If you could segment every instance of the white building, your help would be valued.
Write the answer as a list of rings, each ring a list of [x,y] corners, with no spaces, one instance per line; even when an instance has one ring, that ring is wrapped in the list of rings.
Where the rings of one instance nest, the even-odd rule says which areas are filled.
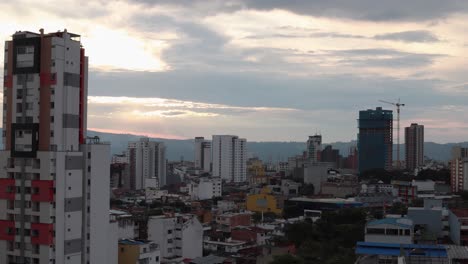
[[[365,242],[387,243],[402,244],[413,244],[414,239],[413,220],[406,218],[385,218],[378,220],[374,220],[367,223],[365,229]]]
[[[87,58],[79,40],[80,36],[66,31],[46,34],[41,30],[39,34],[28,32],[15,32],[12,40],[5,43],[3,135],[3,149],[0,154],[0,210],[0,263],[32,263],[39,264],[62,263],[109,263],[106,246],[109,229],[109,187],[110,145],[101,143],[97,137],[87,142]]]
[[[145,187],[146,179],[154,179],[157,183],[159,188],[166,185],[166,148],[164,143],[151,141],[147,138],[142,138],[138,141],[128,143],[128,152],[130,171],[130,187],[135,190],[147,188]]]
[[[219,211],[219,213],[223,213],[225,212],[237,210],[238,208],[234,201],[226,200],[220,200],[218,201],[217,202],[217,208]]]
[[[203,228],[201,224],[194,215],[176,215],[175,217],[155,216],[150,217],[148,221],[148,239],[160,245],[162,259],[167,259],[173,260],[176,258],[187,258],[194,259],[203,255]]]
[[[195,138],[194,155],[195,159],[194,164],[195,162],[195,167],[200,168],[207,172],[211,171],[212,155],[211,143],[209,140],[205,140],[204,137],[197,137]]]
[[[199,181],[193,181],[187,185],[189,189],[189,194],[192,200],[204,200],[211,199],[215,197],[222,197],[222,182],[219,177],[213,178],[202,177],[197,180]]]
[[[204,250],[214,252],[235,253],[243,249],[254,247],[256,245],[249,245],[247,242],[243,241],[229,239],[224,241],[217,241],[206,239],[203,242],[203,246]]]
[[[307,151],[309,160],[313,162],[317,162],[320,161],[318,156],[318,152],[322,150],[322,145],[321,147],[322,141],[322,136],[320,135],[315,135],[313,136],[309,136],[309,138],[307,142]]]
[[[236,136],[228,135],[213,135],[212,145],[213,161],[213,167],[212,169],[214,177],[221,177],[222,180],[229,182],[234,182],[238,183],[247,181],[246,156],[246,139],[242,139]]]

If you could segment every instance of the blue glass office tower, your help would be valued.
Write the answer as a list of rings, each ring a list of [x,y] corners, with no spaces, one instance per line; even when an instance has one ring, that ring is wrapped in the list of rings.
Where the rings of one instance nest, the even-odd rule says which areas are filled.
[[[393,110],[384,110],[380,107],[378,107],[374,110],[364,110],[359,112],[358,127],[359,127],[358,142],[358,154],[359,152],[358,164],[360,173],[373,169],[390,169],[392,166],[393,140]]]

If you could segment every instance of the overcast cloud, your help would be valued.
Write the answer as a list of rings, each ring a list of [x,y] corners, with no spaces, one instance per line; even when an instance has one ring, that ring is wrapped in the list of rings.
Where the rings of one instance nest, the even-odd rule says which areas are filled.
[[[128,0],[124,1],[18,1],[0,3],[0,41],[6,40],[17,30],[37,31],[42,27],[47,32],[65,29],[80,34],[90,62],[89,83],[89,128],[105,131],[134,133],[175,138],[190,138],[222,133],[239,135],[253,141],[281,140],[305,141],[308,135],[320,130],[326,142],[355,140],[357,131],[358,110],[382,106],[377,100],[393,101],[400,97],[407,105],[402,111],[402,126],[417,122],[426,126],[426,140],[440,142],[466,141],[468,137],[468,117],[466,113],[468,94],[468,44],[468,2],[463,0],[437,0],[385,1],[363,0],[264,1],[260,0],[209,1],[193,0],[159,1]]]

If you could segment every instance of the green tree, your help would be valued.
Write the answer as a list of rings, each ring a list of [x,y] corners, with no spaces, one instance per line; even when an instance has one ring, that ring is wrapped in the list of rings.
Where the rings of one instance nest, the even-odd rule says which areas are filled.
[[[407,214],[407,209],[408,209],[406,205],[402,203],[399,203],[401,202],[393,204],[393,205],[387,212],[391,214],[398,214],[403,215]]]

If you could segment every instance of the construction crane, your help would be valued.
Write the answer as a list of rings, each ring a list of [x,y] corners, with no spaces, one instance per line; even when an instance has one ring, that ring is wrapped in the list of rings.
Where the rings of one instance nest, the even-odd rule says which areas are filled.
[[[404,106],[406,105],[400,102],[400,98],[397,99],[399,100],[395,103],[382,100],[379,100],[379,102],[381,102],[389,104],[396,106],[397,110],[397,167],[399,170],[401,166],[400,159],[400,107]]]

